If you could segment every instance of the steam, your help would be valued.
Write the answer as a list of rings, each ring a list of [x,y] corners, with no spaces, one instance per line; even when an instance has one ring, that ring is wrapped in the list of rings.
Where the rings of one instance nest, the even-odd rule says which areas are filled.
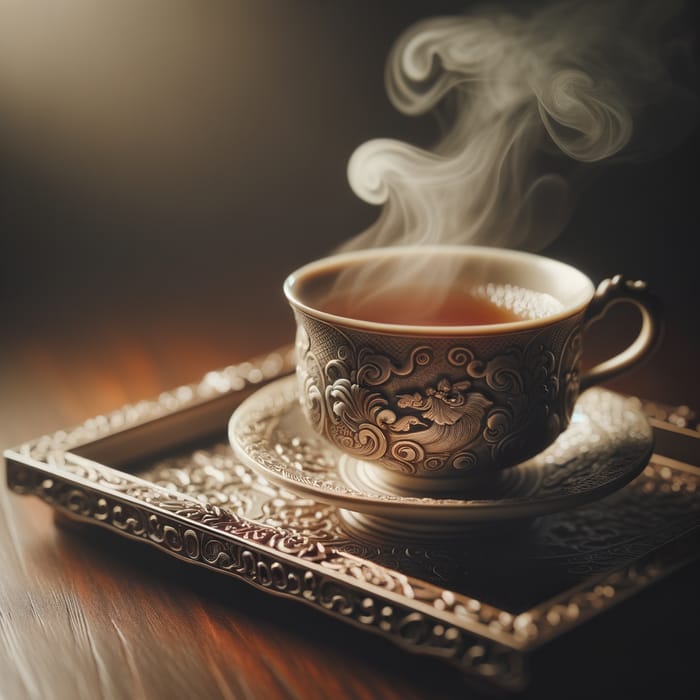
[[[344,251],[379,246],[468,243],[536,250],[544,248],[558,236],[569,218],[582,168],[614,158],[648,155],[647,143],[669,143],[686,132],[692,121],[691,96],[673,84],[666,63],[673,45],[660,40],[682,8],[681,3],[643,0],[565,1],[543,5],[527,17],[491,5],[468,15],[427,19],[409,28],[393,46],[386,68],[386,87],[393,105],[405,115],[421,115],[437,108],[448,112],[449,124],[441,139],[431,151],[392,139],[375,139],[361,145],[350,158],[348,176],[352,189],[363,201],[383,206],[378,220],[368,229],[343,246]],[[666,133],[647,133],[651,114],[664,114]]]

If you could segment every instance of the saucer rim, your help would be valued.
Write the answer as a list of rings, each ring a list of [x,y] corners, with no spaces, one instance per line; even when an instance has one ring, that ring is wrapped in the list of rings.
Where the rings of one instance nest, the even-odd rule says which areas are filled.
[[[324,503],[348,510],[370,514],[411,518],[409,511],[413,511],[413,518],[447,517],[465,522],[472,522],[480,520],[511,519],[540,516],[584,505],[602,498],[620,489],[639,475],[648,463],[654,448],[654,437],[649,423],[649,439],[646,449],[634,463],[616,477],[586,491],[561,495],[549,495],[538,498],[462,499],[413,496],[360,492],[340,476],[338,463],[332,472],[353,494],[339,494],[317,482],[313,485],[297,481],[283,464],[279,465],[281,472],[272,471],[252,457],[238,439],[238,424],[252,405],[268,394],[284,395],[289,411],[300,412],[301,408],[298,402],[295,377],[291,375],[274,381],[251,394],[235,409],[228,422],[228,438],[236,456],[247,466],[277,486]],[[626,397],[598,386],[587,391],[606,392],[624,401]],[[338,448],[328,442],[328,448],[342,456]],[[314,438],[323,439],[308,428]],[[508,468],[517,469],[527,462]],[[350,458],[359,465],[361,460]],[[634,412],[643,417],[640,411]]]

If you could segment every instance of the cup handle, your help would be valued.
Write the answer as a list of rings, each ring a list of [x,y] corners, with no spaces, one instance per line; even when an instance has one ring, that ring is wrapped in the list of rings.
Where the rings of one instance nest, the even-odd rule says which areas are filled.
[[[581,391],[593,385],[619,375],[636,366],[650,357],[658,347],[663,335],[664,323],[659,300],[648,291],[647,284],[643,281],[627,279],[620,274],[602,281],[597,288],[584,316],[584,331],[592,324],[604,316],[611,307],[618,303],[630,303],[637,307],[641,316],[641,328],[637,337],[626,349],[613,357],[594,366],[582,374],[580,385]]]

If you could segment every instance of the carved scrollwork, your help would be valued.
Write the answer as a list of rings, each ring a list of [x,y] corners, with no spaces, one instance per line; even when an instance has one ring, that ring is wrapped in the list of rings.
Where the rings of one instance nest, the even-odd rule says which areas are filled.
[[[374,352],[370,347],[363,347],[358,352],[357,362],[358,366],[357,375],[357,382],[371,386],[378,386],[384,383],[394,375],[404,377],[412,374],[416,366],[424,366],[429,364],[432,358],[432,349],[426,345],[419,345],[411,350],[408,358],[402,366],[396,366],[388,356]],[[348,351],[347,360],[352,356]]]
[[[530,333],[527,337],[502,340],[496,350],[483,340],[470,346],[462,342],[429,339],[396,345],[396,350],[379,349],[371,334],[347,330],[341,331],[299,314],[298,325],[301,342],[297,343],[300,396],[305,415],[316,431],[351,455],[380,463],[392,470],[419,475],[464,472],[517,463],[546,447],[567,426],[578,388],[577,382],[580,353],[576,349],[578,319],[571,320],[571,330],[562,345],[560,335],[546,329]]]

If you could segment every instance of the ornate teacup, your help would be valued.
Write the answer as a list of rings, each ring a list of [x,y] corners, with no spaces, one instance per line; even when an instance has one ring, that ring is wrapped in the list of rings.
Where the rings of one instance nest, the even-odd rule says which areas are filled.
[[[437,495],[462,490],[473,480],[514,465],[542,451],[567,427],[580,390],[626,371],[650,355],[660,339],[662,324],[657,305],[642,281],[628,281],[619,276],[605,280],[596,288],[585,274],[562,262],[529,253],[475,246],[426,246],[377,249],[337,255],[310,263],[288,276],[283,288],[297,320],[297,375],[302,412],[314,430],[347,454],[371,464],[374,478],[390,491]],[[586,328],[613,304],[623,301],[637,305],[643,321],[638,337],[625,351],[581,373],[582,337]],[[380,288],[373,300],[354,306],[345,288],[347,275],[364,274],[364,287],[381,287],[389,270],[407,266],[430,258],[428,269],[451,269],[454,279],[427,286],[415,280],[392,299],[404,300],[399,322],[382,310],[384,293]],[[491,307],[494,313],[469,324],[441,323],[441,311],[408,324],[418,300],[432,299],[442,284]]]

